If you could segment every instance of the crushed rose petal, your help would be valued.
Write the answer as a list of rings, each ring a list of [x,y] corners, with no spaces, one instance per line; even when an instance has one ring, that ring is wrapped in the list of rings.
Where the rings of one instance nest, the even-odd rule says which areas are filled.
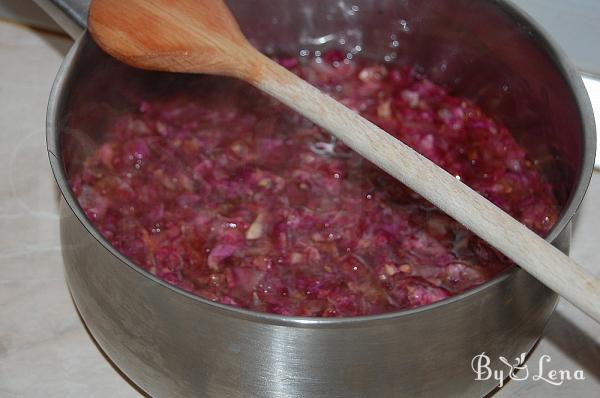
[[[178,287],[217,302],[248,309],[286,315],[335,317],[374,314],[427,305],[486,282],[512,264],[473,234],[319,128],[252,88],[226,79],[200,77],[210,82],[199,96],[177,93],[165,98],[139,100],[135,110],[125,113],[111,125],[97,150],[84,161],[82,169],[70,176],[70,184],[84,211],[101,233],[122,253],[153,274]],[[426,156],[540,234],[546,235],[557,219],[559,208],[550,188],[503,125],[482,113],[481,109],[464,98],[452,96],[412,68],[377,64],[358,59],[345,63],[338,50],[330,50],[318,62],[288,57],[279,59],[282,65],[325,91]]]

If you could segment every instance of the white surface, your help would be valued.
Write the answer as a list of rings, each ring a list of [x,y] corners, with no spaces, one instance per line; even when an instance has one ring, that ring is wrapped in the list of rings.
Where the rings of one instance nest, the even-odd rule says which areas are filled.
[[[584,76],[583,79],[584,84],[588,92],[594,111],[597,136],[600,131],[600,81],[593,78]],[[595,166],[597,169],[600,168],[600,140],[597,139],[597,149],[596,153]]]
[[[70,44],[67,40],[49,35],[44,35],[10,24],[0,23],[0,156],[4,163],[0,171],[0,320],[0,398],[56,397],[65,398],[141,397],[139,393],[115,371],[94,344],[77,315],[64,282],[58,230],[57,200],[58,195],[50,170],[45,148],[44,121],[46,104],[52,82],[61,60]],[[541,381],[511,382],[496,394],[494,398],[515,397],[572,398],[597,396],[600,389],[600,326],[565,302],[561,302],[551,319],[539,344],[527,363],[534,368],[542,354],[550,354],[552,368],[569,370],[584,369],[586,381],[570,381],[557,388]],[[575,231],[571,257],[600,276],[600,257],[597,229],[600,221],[600,173],[596,172]]]
[[[535,18],[566,53],[579,69],[588,73],[600,75],[600,53],[598,45],[598,37],[600,22],[600,0],[511,0],[518,6]]]

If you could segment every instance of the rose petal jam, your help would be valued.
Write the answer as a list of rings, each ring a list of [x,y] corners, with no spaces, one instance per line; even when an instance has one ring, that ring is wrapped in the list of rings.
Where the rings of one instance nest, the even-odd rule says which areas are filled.
[[[224,78],[197,77],[209,81],[193,94],[177,92],[159,99],[143,99],[109,126],[100,146],[84,161],[82,169],[70,177],[71,186],[87,216],[111,244],[141,267],[171,284],[215,302],[247,309],[285,315],[334,317],[366,315],[417,307],[439,301],[483,283],[512,265],[509,261],[469,231],[315,125],[247,85]],[[318,59],[279,58],[280,64],[325,91],[448,171],[542,236],[547,234],[557,219],[558,205],[550,187],[506,128],[468,100],[453,96],[412,68],[380,64],[365,60],[345,60],[341,52],[331,50]]]

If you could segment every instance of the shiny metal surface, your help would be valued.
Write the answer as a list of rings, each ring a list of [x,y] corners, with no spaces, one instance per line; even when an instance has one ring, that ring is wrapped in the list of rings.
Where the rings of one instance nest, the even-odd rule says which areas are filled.
[[[118,106],[112,102],[117,85],[130,80],[170,82],[183,85],[192,76],[139,73],[116,63],[98,50],[87,35],[80,37],[66,58],[54,86],[48,109],[48,147],[52,167],[63,196],[61,231],[67,281],[76,305],[89,329],[112,360],[145,391],[154,396],[259,397],[314,397],[483,396],[496,386],[494,381],[475,381],[469,362],[474,355],[485,351],[491,358],[516,356],[535,345],[558,297],[517,267],[467,293],[427,307],[377,316],[337,319],[284,317],[250,312],[212,303],[178,290],[136,267],[107,243],[85,217],[68,188],[65,168],[74,167],[78,153],[92,147],[102,130],[101,123],[82,123],[78,115],[100,109],[108,114]],[[314,50],[343,38],[349,50],[359,45],[368,55],[381,58],[391,55],[389,34],[396,33],[395,62],[417,63],[435,80],[457,93],[471,98],[507,124],[536,160],[565,205],[563,216],[548,238],[565,251],[568,247],[570,221],[583,197],[593,168],[595,137],[590,107],[579,77],[539,30],[506,2],[465,0],[450,3],[443,0],[321,1],[238,1],[228,1],[247,35],[264,51],[298,51],[298,45]],[[156,89],[149,83],[145,90]]]
[[[53,19],[73,38],[79,37],[84,30],[87,24],[87,12],[91,0],[34,0],[35,3],[41,8]]]

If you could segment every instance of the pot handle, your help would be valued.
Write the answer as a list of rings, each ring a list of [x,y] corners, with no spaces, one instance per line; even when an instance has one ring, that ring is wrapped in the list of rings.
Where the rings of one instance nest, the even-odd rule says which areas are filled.
[[[87,16],[91,0],[33,0],[39,6],[74,39],[80,36],[87,26]]]

